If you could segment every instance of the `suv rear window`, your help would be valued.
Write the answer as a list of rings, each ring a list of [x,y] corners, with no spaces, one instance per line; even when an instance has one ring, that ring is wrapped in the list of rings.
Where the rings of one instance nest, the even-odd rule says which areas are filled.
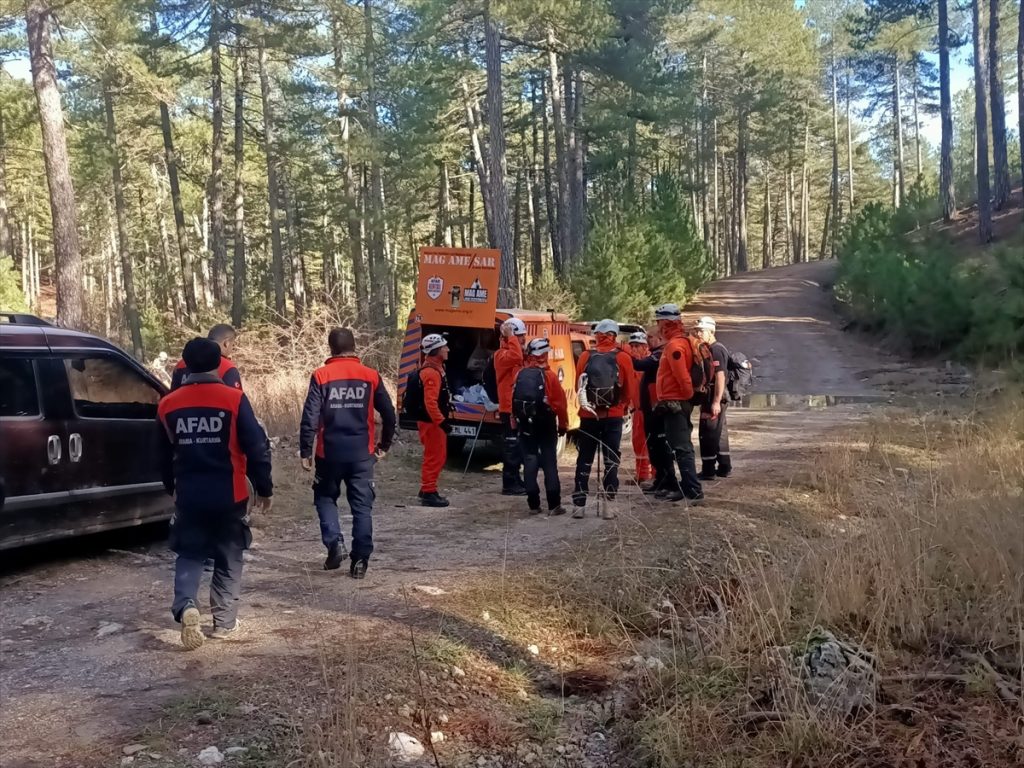
[[[117,359],[98,356],[66,359],[65,364],[72,396],[77,414],[86,418],[125,419],[156,419],[159,392],[144,377]]]
[[[5,358],[0,358],[0,417],[29,417],[41,415],[35,374],[32,361],[26,358]]]

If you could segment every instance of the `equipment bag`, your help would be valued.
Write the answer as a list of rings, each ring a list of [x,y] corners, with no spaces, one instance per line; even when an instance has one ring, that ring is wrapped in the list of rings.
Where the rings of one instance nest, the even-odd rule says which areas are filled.
[[[753,377],[753,365],[746,355],[741,352],[731,352],[728,359],[727,382],[727,389],[729,397],[732,401],[739,401],[752,390]]]
[[[492,403],[499,403],[499,394],[496,370],[494,362],[494,355],[492,354],[485,367],[482,376],[482,385],[488,397]]]
[[[404,417],[418,421],[424,420],[426,416],[424,397],[424,391],[419,368],[409,374],[406,381],[406,387],[402,399],[401,413]]]
[[[692,350],[691,379],[695,399],[707,394],[713,383],[714,377],[714,362],[712,353],[709,345],[694,336],[688,336]]]
[[[620,391],[619,386],[619,369],[617,360],[618,350],[608,352],[591,352],[584,371],[587,375],[586,393],[590,406],[601,409],[608,409],[618,404]]]
[[[528,367],[520,370],[513,385],[513,392],[512,409],[516,419],[522,422],[529,422],[538,416],[550,411],[547,401],[544,371],[539,368]]]

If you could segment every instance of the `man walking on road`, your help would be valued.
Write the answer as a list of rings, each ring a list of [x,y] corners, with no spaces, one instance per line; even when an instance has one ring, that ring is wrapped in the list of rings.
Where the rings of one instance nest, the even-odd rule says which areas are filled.
[[[312,374],[300,426],[300,456],[304,470],[316,470],[313,483],[314,503],[318,515],[323,543],[328,552],[323,569],[334,570],[340,567],[346,556],[337,503],[343,482],[353,521],[350,575],[358,580],[364,578],[373,549],[372,528],[372,510],[375,497],[374,466],[390,449],[396,426],[396,414],[391,400],[378,372],[362,364],[357,356],[354,335],[350,329],[334,328],[329,332],[328,341],[331,357]],[[376,439],[374,411],[380,414],[382,425],[380,440]]]
[[[511,496],[525,496],[526,490],[521,475],[522,457],[517,434],[512,425],[512,391],[517,374],[524,367],[524,349],[527,330],[523,321],[517,318],[511,318],[502,324],[500,347],[494,356],[494,365],[499,397],[499,415],[503,428],[503,454],[502,495]]]
[[[581,423],[578,434],[578,450],[573,497],[574,518],[584,518],[589,490],[589,478],[598,449],[604,461],[603,475],[599,481],[609,500],[613,499],[619,488],[618,472],[624,416],[634,400],[636,381],[631,357],[619,348],[618,341],[619,326],[614,320],[604,319],[595,327],[596,349],[584,351],[578,362],[577,388],[581,395],[580,417]],[[606,510],[608,518],[615,516]]]
[[[556,373],[547,366],[551,347],[548,339],[538,338],[528,344],[525,367],[518,373],[513,390],[513,417],[522,450],[528,508],[532,516],[541,513],[540,489],[538,482],[538,471],[543,469],[548,516],[564,515],[566,510],[561,506],[561,487],[558,472],[557,446],[559,437],[565,436],[568,425],[567,398]]]
[[[187,651],[199,648],[204,642],[198,606],[198,592],[206,558],[213,558],[214,566],[210,592],[214,639],[231,639],[239,629],[238,611],[244,551],[250,546],[247,476],[257,493],[256,508],[269,511],[273,489],[269,444],[246,396],[238,389],[226,385],[217,374],[221,361],[221,350],[213,340],[196,338],[186,344],[182,356],[190,372],[187,381],[160,401],[158,409],[163,482],[168,493],[174,497],[175,507],[169,544],[176,555],[172,615],[181,625],[181,643]]]
[[[418,422],[418,431],[423,450],[419,500],[424,507],[443,508],[449,506],[450,501],[439,493],[438,480],[447,458],[447,438],[449,431],[450,397],[445,368],[449,352],[447,341],[440,334],[429,334],[421,341],[421,348],[424,355],[423,365],[416,375],[418,379],[407,389],[403,407],[409,406],[408,411]]]
[[[241,390],[242,386],[239,372],[232,362],[230,357],[233,351],[237,333],[231,325],[225,324],[219,324],[212,327],[209,332],[207,338],[219,346],[221,353],[221,361],[216,372],[223,383]],[[172,375],[170,390],[173,391],[179,388],[191,372],[183,358],[177,364]]]
[[[699,431],[699,441],[702,465],[700,479],[706,481],[729,477],[732,469],[726,413],[728,405],[727,385],[729,351],[716,337],[716,322],[711,316],[700,317],[695,327],[700,339],[710,346],[713,361],[714,375],[706,400],[701,407]]]
[[[691,368],[693,364],[693,350],[690,340],[683,331],[680,308],[674,304],[665,304],[658,308],[655,314],[661,334],[666,340],[657,375],[657,390],[658,406],[664,415],[667,440],[680,473],[679,480],[665,498],[669,501],[687,500],[692,503],[702,501],[704,497],[701,485],[697,475],[695,457],[692,440],[692,415],[694,391],[691,375]]]

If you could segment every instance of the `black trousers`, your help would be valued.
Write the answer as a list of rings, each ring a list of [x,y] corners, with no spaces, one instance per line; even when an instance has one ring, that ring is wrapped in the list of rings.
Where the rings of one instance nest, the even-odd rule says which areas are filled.
[[[604,464],[601,482],[604,490],[612,498],[619,488],[618,470],[620,462],[620,449],[624,420],[620,417],[603,419],[583,418],[577,434],[578,450],[573,497],[574,506],[585,506],[589,490],[589,478],[598,449],[600,448]]]
[[[711,418],[711,413],[702,413],[699,428],[699,441],[702,466],[702,471],[709,473],[716,472],[722,475],[732,470],[727,419],[727,403],[722,403],[720,416],[716,419]]]
[[[665,429],[665,422],[663,413],[653,409],[644,410],[644,423],[649,459],[654,472],[654,483],[656,488],[675,486],[675,475],[673,463],[673,455],[668,445]]]
[[[341,492],[341,484],[345,485],[346,498],[352,515],[352,544],[351,555],[353,560],[368,559],[373,551],[372,509],[376,494],[374,478],[375,459],[371,457],[363,461],[336,463],[317,458],[315,465],[316,471],[313,486],[315,507],[318,515],[323,545],[329,550],[334,544],[343,544],[344,539],[341,530],[338,502]]]
[[[561,505],[561,488],[558,470],[557,445],[558,441],[557,424],[552,420],[540,420],[525,425],[521,424],[519,431],[519,443],[523,460],[523,469],[529,509],[540,510],[540,489],[538,481],[539,470],[543,470],[545,492],[548,509],[552,510]]]
[[[674,401],[662,404],[664,412],[667,440],[679,471],[679,488],[687,498],[694,499],[702,496],[702,487],[696,471],[695,454],[692,439],[692,404],[685,401]]]
[[[503,428],[503,461],[502,484],[503,491],[522,486],[521,470],[523,459],[517,432],[511,425],[511,414],[501,412],[500,417]]]

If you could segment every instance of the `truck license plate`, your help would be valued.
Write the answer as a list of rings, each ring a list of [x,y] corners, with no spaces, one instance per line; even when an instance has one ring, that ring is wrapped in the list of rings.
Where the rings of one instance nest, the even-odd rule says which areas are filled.
[[[453,425],[452,428],[451,435],[458,437],[474,437],[476,434],[476,427],[467,425]]]

